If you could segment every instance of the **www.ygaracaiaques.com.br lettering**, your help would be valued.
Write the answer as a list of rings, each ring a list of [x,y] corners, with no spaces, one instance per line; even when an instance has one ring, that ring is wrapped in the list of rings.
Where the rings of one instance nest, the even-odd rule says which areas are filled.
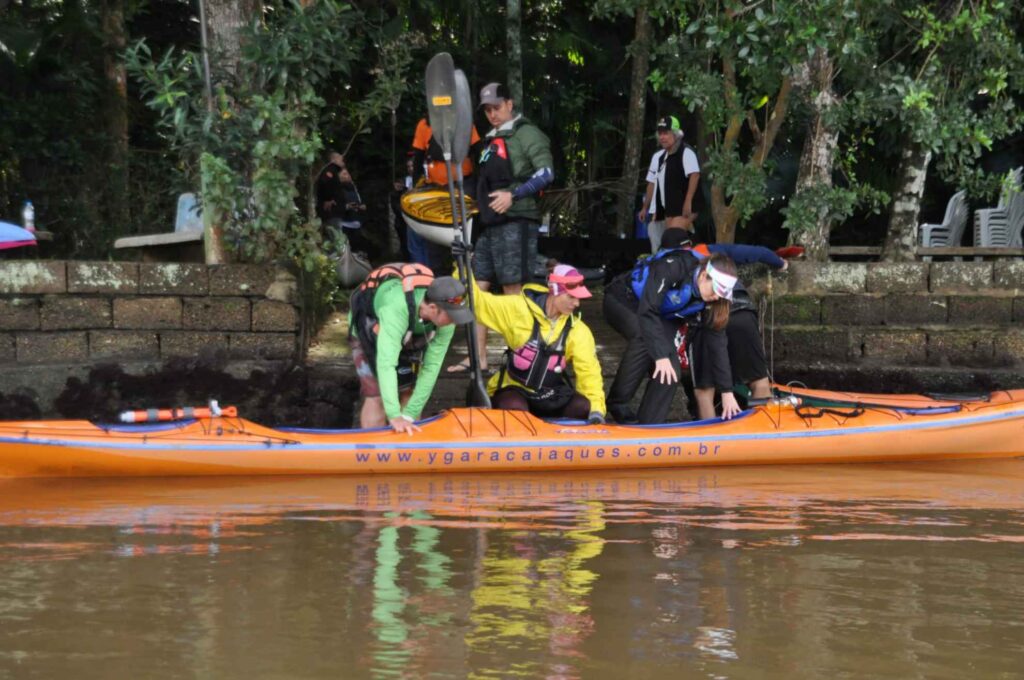
[[[607,459],[677,458],[689,456],[716,456],[722,446],[712,443],[697,442],[685,445],[657,445],[630,447],[595,447],[587,446],[565,447],[543,447],[464,450],[426,450],[418,451],[396,450],[358,451],[354,454],[357,463],[388,464],[414,463],[432,466],[450,466],[464,464],[507,463],[529,464],[560,463],[571,463]]]

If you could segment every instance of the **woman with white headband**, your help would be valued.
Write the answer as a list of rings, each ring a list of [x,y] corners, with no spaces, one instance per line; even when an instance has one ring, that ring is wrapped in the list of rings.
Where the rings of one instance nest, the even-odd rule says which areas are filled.
[[[667,421],[682,371],[675,344],[675,336],[681,319],[690,322],[687,343],[691,349],[689,360],[697,399],[698,415],[701,419],[714,418],[714,394],[716,389],[722,394],[722,418],[729,419],[741,411],[732,391],[732,380],[725,329],[728,322],[733,289],[737,283],[736,266],[728,256],[681,249],[672,238],[686,239],[684,230],[666,230],[661,251],[641,261],[633,270],[614,279],[605,290],[604,312],[609,323],[629,341],[607,399],[608,413],[619,422],[659,423]],[[630,403],[643,380],[651,377],[637,415],[632,414]]]

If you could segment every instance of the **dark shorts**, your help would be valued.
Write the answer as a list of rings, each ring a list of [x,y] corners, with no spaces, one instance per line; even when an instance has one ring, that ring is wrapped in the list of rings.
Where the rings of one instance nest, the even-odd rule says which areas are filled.
[[[757,313],[746,309],[731,312],[726,330],[728,341],[729,359],[734,382],[748,384],[753,381],[768,377],[767,365],[763,343],[759,328]]]
[[[477,280],[500,285],[507,285],[530,282],[532,278],[532,268],[538,253],[537,241],[539,225],[535,222],[518,220],[499,225],[487,226],[480,235],[475,246],[473,261],[473,273]]]
[[[379,383],[375,374],[375,369],[366,354],[360,341],[354,334],[348,338],[351,354],[360,386],[360,396],[366,398],[381,397]],[[400,380],[399,391],[404,392],[411,391],[413,384],[402,385]]]

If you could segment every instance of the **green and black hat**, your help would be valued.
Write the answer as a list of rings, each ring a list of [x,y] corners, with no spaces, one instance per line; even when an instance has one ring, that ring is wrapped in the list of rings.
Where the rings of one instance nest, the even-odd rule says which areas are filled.
[[[656,126],[657,132],[666,131],[681,132],[681,125],[679,120],[676,116],[667,115],[669,116],[664,116],[659,119]]]

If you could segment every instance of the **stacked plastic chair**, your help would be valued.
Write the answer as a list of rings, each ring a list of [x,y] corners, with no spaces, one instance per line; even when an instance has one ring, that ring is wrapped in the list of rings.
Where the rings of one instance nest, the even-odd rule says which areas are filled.
[[[998,207],[975,211],[974,226],[974,246],[979,247],[1022,247],[1022,227],[1024,227],[1024,194],[1021,187],[1022,168],[1018,167],[1010,175],[1001,194]]]
[[[925,247],[938,247],[959,246],[969,217],[969,210],[966,199],[966,191],[962,190],[953,195],[947,205],[944,218],[941,224],[924,224],[920,225],[921,245]],[[931,256],[924,256],[926,261],[931,260]]]

